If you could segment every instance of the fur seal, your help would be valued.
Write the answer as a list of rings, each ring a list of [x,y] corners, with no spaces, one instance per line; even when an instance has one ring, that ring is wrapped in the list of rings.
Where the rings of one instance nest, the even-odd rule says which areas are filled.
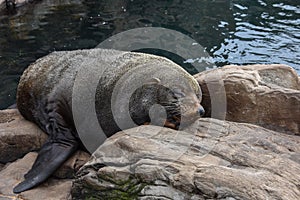
[[[112,101],[116,102],[118,113],[122,113],[124,109],[129,110],[130,116],[137,125],[152,123],[149,114],[153,105],[159,104],[166,109],[166,117],[163,125],[176,129],[182,124],[199,117],[205,113],[200,103],[201,99],[201,90],[196,80],[179,66],[167,59],[157,56],[146,54],[104,49],[93,49],[91,50],[80,50],[64,52],[54,52],[36,61],[25,70],[20,80],[17,91],[17,106],[21,114],[27,119],[35,123],[45,132],[49,135],[48,139],[39,151],[38,156],[31,169],[25,176],[25,180],[16,186],[12,192],[19,193],[32,188],[43,182],[68,158],[77,150],[81,143],[74,121],[72,110],[72,94],[75,80],[82,66],[94,65],[100,68],[107,66],[99,80],[95,96],[95,107],[98,120],[105,133],[108,137],[125,128],[130,128],[131,124],[120,127],[117,121],[123,122],[122,114],[118,114],[116,119],[113,112]],[[140,86],[132,89],[131,85],[140,78],[146,81]],[[119,100],[113,100],[115,92],[120,87],[123,93]],[[191,90],[186,90],[183,81],[190,86]],[[176,70],[175,76],[171,74],[169,70]],[[129,99],[129,103],[123,103],[125,97]]]

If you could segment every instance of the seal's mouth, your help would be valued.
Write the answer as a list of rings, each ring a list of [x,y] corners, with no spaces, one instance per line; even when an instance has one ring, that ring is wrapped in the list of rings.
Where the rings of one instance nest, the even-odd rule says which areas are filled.
[[[173,129],[178,130],[180,125],[181,119],[180,117],[176,116],[172,116],[171,118],[166,120],[164,124],[164,127],[167,127]]]
[[[162,124],[164,124],[164,127],[167,127],[173,129],[178,130],[180,125],[180,117],[174,116],[172,116],[172,117],[164,121]],[[152,123],[150,122],[145,122],[144,125],[149,125]]]
[[[166,121],[164,125],[164,127],[167,127],[173,129],[178,130],[178,125],[168,121]]]

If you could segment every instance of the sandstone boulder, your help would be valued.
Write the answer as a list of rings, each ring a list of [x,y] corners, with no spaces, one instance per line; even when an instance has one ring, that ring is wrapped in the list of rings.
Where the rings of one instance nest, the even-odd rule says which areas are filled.
[[[203,94],[202,104],[206,110],[206,116],[210,116],[214,118],[225,119],[231,121],[252,123],[278,131],[289,132],[300,135],[300,80],[295,70],[285,65],[250,65],[248,66],[227,66],[217,69],[200,73],[195,76],[201,86]]]
[[[142,126],[118,133],[109,138],[92,156],[90,161],[82,168],[72,188],[73,199],[174,199],[250,199],[279,199],[294,200],[300,196],[300,144],[300,136],[283,134],[254,125],[223,121],[215,119],[204,118],[197,121],[191,126],[181,131],[176,131],[166,128],[151,126]]]
[[[17,109],[8,109],[6,110],[0,110],[0,163],[5,163],[13,161],[23,156],[27,153],[33,151],[38,150],[48,137],[45,133],[34,124],[24,119],[19,113]]]
[[[79,150],[67,160],[53,175],[55,177],[61,179],[70,179],[74,178],[77,171],[89,160],[90,156],[90,154],[84,151]]]

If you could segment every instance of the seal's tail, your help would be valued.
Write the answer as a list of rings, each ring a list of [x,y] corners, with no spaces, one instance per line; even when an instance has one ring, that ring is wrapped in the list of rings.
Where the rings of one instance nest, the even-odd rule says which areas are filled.
[[[32,167],[30,171],[24,176],[25,180],[16,186],[13,190],[14,193],[19,193],[27,190],[32,188],[45,181],[68,157],[74,153],[78,147],[78,143],[74,140],[70,141],[68,138],[68,140],[56,142],[50,141],[46,142],[42,147],[35,162]]]

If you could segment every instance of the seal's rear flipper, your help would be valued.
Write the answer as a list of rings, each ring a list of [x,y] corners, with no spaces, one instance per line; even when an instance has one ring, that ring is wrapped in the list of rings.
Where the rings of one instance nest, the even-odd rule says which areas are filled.
[[[32,167],[30,171],[24,176],[25,180],[16,186],[13,190],[14,193],[19,193],[32,188],[43,182],[53,173],[54,173],[57,168],[59,168],[62,163],[68,159],[70,155],[72,155],[74,151],[76,151],[78,144],[75,140],[66,140],[58,142],[48,141],[42,147],[35,162]]]

